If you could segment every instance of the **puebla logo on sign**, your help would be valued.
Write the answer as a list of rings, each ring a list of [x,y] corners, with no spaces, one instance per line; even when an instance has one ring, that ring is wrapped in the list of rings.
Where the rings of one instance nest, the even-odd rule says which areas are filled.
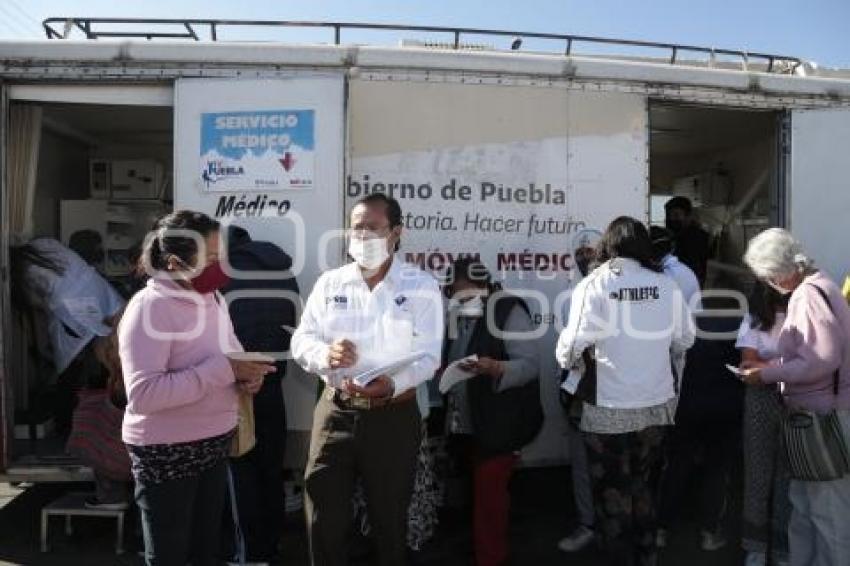
[[[314,186],[315,123],[314,110],[270,110],[239,112],[203,113],[201,119],[200,178],[202,190],[213,192],[288,189],[308,190]]]

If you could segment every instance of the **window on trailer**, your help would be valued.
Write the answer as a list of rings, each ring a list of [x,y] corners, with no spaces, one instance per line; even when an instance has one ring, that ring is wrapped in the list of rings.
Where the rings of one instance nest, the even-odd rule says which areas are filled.
[[[27,212],[17,244],[36,237],[50,239],[73,251],[98,272],[119,295],[127,296],[130,251],[144,236],[155,218],[170,208],[173,134],[172,108],[163,106],[114,105],[11,101],[9,115],[27,117],[21,121],[11,120],[10,137],[15,137],[14,128],[26,128],[32,152],[14,156],[33,172],[29,183],[22,182],[5,197],[12,208],[21,207]],[[66,471],[83,473],[80,463],[66,453],[65,446],[78,389],[104,386],[104,368],[94,359],[90,343],[60,372],[53,340],[49,339],[49,308],[36,306],[40,299],[48,300],[50,294],[38,290],[34,301],[16,301],[5,315],[11,318],[12,340],[6,342],[10,380],[6,393],[11,395],[14,438],[8,444],[8,476],[30,479],[32,470],[52,470],[60,463]],[[44,478],[71,479],[48,474]],[[26,173],[19,178],[27,182]]]

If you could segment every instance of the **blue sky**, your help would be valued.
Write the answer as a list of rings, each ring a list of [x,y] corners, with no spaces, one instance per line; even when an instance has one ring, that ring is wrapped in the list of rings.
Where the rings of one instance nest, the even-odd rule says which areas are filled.
[[[800,57],[827,66],[850,67],[850,0],[738,0],[428,0],[304,0],[300,2],[257,0],[124,0],[0,0],[0,38],[44,37],[38,22],[48,16],[78,15],[108,17],[172,17],[360,21],[472,27],[589,35],[681,43],[769,52]],[[331,41],[330,32],[311,31],[278,33],[245,30],[224,32],[223,37],[230,39],[275,39],[301,41]],[[351,42],[394,42],[402,36],[348,33],[342,40]],[[486,43],[502,48],[507,40],[484,39]],[[419,39],[424,35],[407,33],[404,37]],[[526,47],[532,48],[543,45],[526,42]]]

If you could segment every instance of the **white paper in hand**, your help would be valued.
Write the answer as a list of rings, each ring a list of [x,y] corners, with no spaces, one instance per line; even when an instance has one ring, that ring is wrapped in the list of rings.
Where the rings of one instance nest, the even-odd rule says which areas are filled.
[[[474,376],[474,372],[463,370],[460,366],[468,362],[478,360],[478,356],[474,354],[455,361],[448,365],[440,378],[439,387],[440,392],[444,394],[458,383]]]
[[[576,368],[572,368],[569,372],[566,379],[562,383],[560,387],[565,391],[571,395],[575,395],[578,388],[579,383],[582,377],[582,372]]]
[[[230,359],[236,361],[242,361],[272,364],[276,361],[274,358],[259,352],[247,352],[243,351],[241,352],[234,352],[226,353],[226,356]]]
[[[744,377],[750,374],[752,370],[743,370],[737,367],[733,366],[727,363],[725,366],[727,370],[728,370],[738,378],[738,379],[743,380]]]
[[[379,376],[384,375],[390,376],[401,371],[426,355],[426,352],[418,351],[393,361],[362,372],[352,377],[352,381],[360,387],[364,387]]]

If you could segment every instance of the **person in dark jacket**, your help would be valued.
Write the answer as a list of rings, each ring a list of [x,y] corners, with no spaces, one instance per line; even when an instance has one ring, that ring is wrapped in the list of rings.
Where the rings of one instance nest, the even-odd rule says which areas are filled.
[[[254,397],[256,447],[248,453],[231,461],[240,527],[244,537],[247,562],[278,563],[284,499],[283,463],[286,434],[286,415],[282,387],[286,366],[283,356],[289,349],[291,333],[296,323],[296,303],[299,291],[296,279],[290,273],[292,258],[272,242],[253,241],[245,229],[231,225],[228,231],[228,261],[232,270],[230,283],[223,290],[227,300],[236,335],[247,351],[265,352],[276,358],[277,372],[266,376],[261,389]],[[277,272],[275,277],[258,278],[250,272]],[[231,557],[236,547],[235,536],[231,546],[225,549]]]
[[[693,213],[693,205],[688,197],[678,196],[672,198],[665,203],[665,227],[674,234],[676,256],[695,273],[701,288],[705,285],[707,273],[707,264],[710,254],[710,235],[699,224]]]
[[[735,459],[740,456],[741,422],[743,411],[744,386],[724,365],[739,365],[740,355],[734,345],[741,317],[721,317],[711,311],[697,314],[696,324],[701,334],[687,355],[675,425],[667,439],[666,450],[667,464],[661,481],[658,544],[665,547],[668,538],[667,531],[685,508],[696,507],[701,530],[701,548],[707,551],[717,550],[728,543],[720,527],[727,507],[729,478]],[[687,487],[695,483],[698,487],[699,501],[683,503],[687,500]]]
[[[542,423],[538,385],[539,363],[535,340],[531,339],[534,327],[528,308],[522,300],[504,292],[491,278],[483,263],[461,258],[449,270],[445,291],[450,300],[448,326],[443,355],[444,366],[474,355],[475,359],[461,362],[460,368],[474,375],[467,380],[456,383],[448,392],[447,429],[451,450],[461,458],[461,467],[471,469],[473,496],[473,535],[476,566],[496,566],[505,564],[508,559],[509,480],[520,448],[533,439]],[[501,331],[510,334],[512,338],[502,340]],[[488,315],[488,308],[492,309],[492,319]]]

